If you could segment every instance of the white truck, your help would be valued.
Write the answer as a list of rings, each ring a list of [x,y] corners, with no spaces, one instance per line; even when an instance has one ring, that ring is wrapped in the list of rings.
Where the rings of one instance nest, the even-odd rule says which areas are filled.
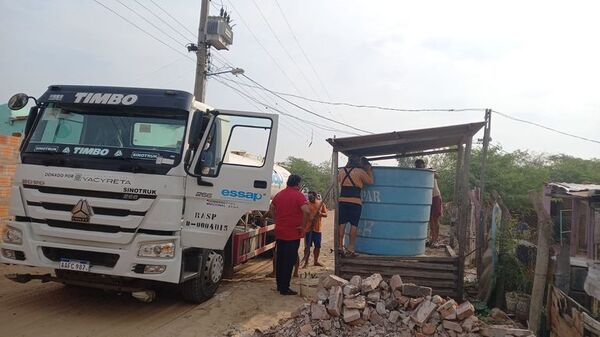
[[[190,93],[174,90],[89,86],[51,85],[31,109],[24,133],[11,193],[10,212],[14,219],[8,222],[2,236],[0,261],[4,263],[53,268],[56,275],[13,274],[8,277],[18,282],[26,282],[33,279],[132,292],[151,289],[158,283],[178,284],[185,300],[201,303],[214,294],[226,268],[232,266],[235,256],[230,256],[234,229],[248,212],[268,209],[273,178],[280,187],[285,182],[273,169],[278,120],[277,115],[251,112],[214,110],[195,100]],[[8,102],[12,109],[21,109],[31,97],[18,93]],[[249,160],[240,160],[240,150],[259,155]],[[259,253],[267,243],[262,236]],[[267,229],[260,231],[253,231],[264,236]]]

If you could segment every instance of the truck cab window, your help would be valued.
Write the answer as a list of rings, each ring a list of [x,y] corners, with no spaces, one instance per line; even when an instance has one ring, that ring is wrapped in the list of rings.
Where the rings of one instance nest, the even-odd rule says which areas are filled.
[[[271,133],[272,123],[271,119],[242,116],[227,115],[221,114],[215,119],[203,148],[196,172],[205,176],[217,176],[222,165],[234,165],[254,167],[262,167],[264,164],[264,157],[267,153],[269,140]]]

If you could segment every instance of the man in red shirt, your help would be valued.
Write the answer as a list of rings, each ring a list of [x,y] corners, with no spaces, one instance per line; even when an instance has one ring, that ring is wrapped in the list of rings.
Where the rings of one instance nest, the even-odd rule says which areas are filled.
[[[309,222],[310,210],[308,203],[304,194],[300,192],[300,187],[301,177],[297,175],[290,175],[287,181],[287,187],[276,195],[272,200],[270,207],[270,211],[275,221],[275,231],[277,251],[276,254],[276,274],[277,290],[283,295],[295,295],[298,293],[290,289],[290,284],[293,268],[298,258],[298,251],[300,243],[300,239],[304,236],[304,229]]]

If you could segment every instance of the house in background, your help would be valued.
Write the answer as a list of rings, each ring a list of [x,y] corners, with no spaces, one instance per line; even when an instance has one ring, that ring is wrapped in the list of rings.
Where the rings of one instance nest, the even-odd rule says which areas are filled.
[[[598,284],[600,277],[599,263],[600,259],[600,184],[548,183],[545,187],[545,206],[554,221],[554,248],[557,253],[554,274],[554,286],[564,293],[564,299],[572,300],[581,306],[579,312],[587,311],[597,319],[600,315],[600,288]],[[600,326],[596,326],[597,330],[600,331]]]
[[[13,111],[9,109],[7,104],[0,104],[0,135],[12,135],[16,133],[22,134],[25,127],[26,122],[29,111],[29,106],[17,111]]]

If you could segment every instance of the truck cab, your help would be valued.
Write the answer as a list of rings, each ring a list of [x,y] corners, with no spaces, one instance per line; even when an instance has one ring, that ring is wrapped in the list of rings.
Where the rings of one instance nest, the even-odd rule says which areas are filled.
[[[190,93],[175,90],[90,86],[51,85],[30,111],[11,192],[10,212],[14,219],[8,222],[2,237],[0,262],[56,269],[56,279],[62,282],[124,291],[148,288],[154,283],[178,283],[186,300],[201,302],[213,295],[221,279],[225,265],[223,252],[239,219],[250,211],[268,209],[273,171],[278,119],[276,115],[241,111],[216,110],[196,101]],[[236,151],[246,151],[258,155],[254,161],[239,162],[230,154]],[[17,108],[27,101],[27,95],[17,93],[9,104]]]

